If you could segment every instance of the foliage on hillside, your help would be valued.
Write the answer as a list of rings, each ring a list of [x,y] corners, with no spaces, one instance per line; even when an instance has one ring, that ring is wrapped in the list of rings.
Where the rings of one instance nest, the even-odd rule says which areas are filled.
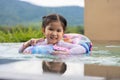
[[[35,28],[30,26],[31,27],[24,27],[20,25],[19,26],[11,27],[0,27],[0,36],[1,34],[0,38],[0,42],[23,42],[28,40],[32,38],[36,38],[43,37],[43,35],[41,31],[41,30]]]
[[[17,26],[10,27],[4,26],[0,26],[0,42],[23,42],[28,40],[32,38],[39,38],[44,37],[44,36],[41,31],[40,27],[36,27],[33,25],[26,26],[20,25],[15,25]],[[83,34],[84,32],[83,27],[79,26],[75,27],[68,27],[66,31],[66,33],[78,33]]]

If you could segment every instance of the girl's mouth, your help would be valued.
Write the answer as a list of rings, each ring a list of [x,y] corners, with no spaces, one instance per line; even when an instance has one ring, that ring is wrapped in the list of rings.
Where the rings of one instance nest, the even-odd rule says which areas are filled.
[[[56,40],[58,38],[54,37],[50,37],[51,40]]]

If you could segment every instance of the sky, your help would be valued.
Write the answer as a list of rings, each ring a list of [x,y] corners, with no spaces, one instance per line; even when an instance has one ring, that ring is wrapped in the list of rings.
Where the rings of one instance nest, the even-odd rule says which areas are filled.
[[[84,7],[84,0],[19,0],[21,1],[25,1],[38,6],[42,6],[51,7],[55,7],[68,6],[77,6]]]

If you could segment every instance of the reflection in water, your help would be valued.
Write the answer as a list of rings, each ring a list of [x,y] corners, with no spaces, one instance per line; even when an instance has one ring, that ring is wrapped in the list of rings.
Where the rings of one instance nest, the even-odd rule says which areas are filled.
[[[107,66],[103,65],[91,64],[75,63],[69,63],[61,62],[47,61],[43,61],[42,64],[43,72],[54,73],[56,73],[66,75],[66,74],[62,74],[66,71],[66,72],[68,75],[69,71],[71,71],[73,76],[74,73],[74,75],[76,74],[76,78],[77,76],[86,77],[84,76],[89,76],[93,78],[90,78],[94,80],[94,77],[97,77],[95,80],[120,80],[120,66]],[[84,68],[80,67],[83,66],[84,66]],[[76,71],[76,73],[75,74],[74,71]],[[83,75],[81,76],[81,74],[85,74]],[[78,70],[75,70],[76,68]],[[89,77],[88,79],[90,79]],[[82,64],[84,65],[81,65]],[[70,67],[72,68],[69,68]]]
[[[67,66],[64,62],[60,62],[50,61],[43,61],[42,64],[43,72],[46,73],[54,73],[63,74],[66,70]]]
[[[85,64],[78,62],[65,62],[49,61],[34,60],[16,61],[16,62],[12,60],[10,63],[3,64],[0,64],[0,79],[7,79],[18,80],[23,80],[28,79],[26,80],[31,80],[31,76],[32,78],[32,80],[57,80],[75,80],[73,79],[78,80],[120,80],[120,67],[112,66],[106,66],[95,64]],[[0,62],[1,63],[1,60]],[[60,74],[62,75],[59,75]]]

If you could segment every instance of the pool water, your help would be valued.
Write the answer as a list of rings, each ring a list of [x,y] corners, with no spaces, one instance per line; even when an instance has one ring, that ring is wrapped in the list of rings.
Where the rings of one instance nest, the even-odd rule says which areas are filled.
[[[98,64],[111,65],[113,65],[120,66],[120,42],[119,41],[113,42],[115,41],[106,41],[102,42],[104,41],[100,41],[98,42],[94,42],[93,45],[93,49],[92,54],[93,52],[92,56],[94,59],[95,57],[98,62]]]
[[[23,43],[0,43],[0,79],[24,80],[26,79],[31,80],[51,80],[49,79],[55,80],[56,78],[59,80],[74,80],[72,79],[79,80],[116,80],[120,80],[120,42],[114,42],[108,41],[104,42],[100,41],[98,42],[93,42],[93,47],[92,54],[91,56],[85,55],[67,55],[69,56],[62,55],[61,57],[59,56],[52,56],[36,54],[35,55],[31,54],[20,54],[19,55],[18,50],[22,44]],[[50,75],[43,75],[42,72],[41,61],[44,61],[42,60],[49,61],[54,61],[65,62],[67,65],[67,69],[65,73],[64,73],[62,77],[57,75],[57,76],[49,74]],[[98,71],[97,71],[93,69],[97,69]],[[101,72],[98,72],[99,70]],[[30,77],[32,76],[33,78]]]
[[[20,54],[18,52],[18,50],[22,44],[23,43],[0,43],[0,59],[10,59],[25,60],[37,59],[48,60],[55,60],[75,62],[80,62],[92,64],[96,64],[111,65],[120,66],[120,42],[104,42],[101,41],[97,42],[93,42],[93,49],[91,53],[92,53],[91,56],[83,55],[76,55],[78,56],[74,55],[66,56],[64,55],[60,57],[44,55],[36,54],[35,55],[27,54],[28,55]]]

